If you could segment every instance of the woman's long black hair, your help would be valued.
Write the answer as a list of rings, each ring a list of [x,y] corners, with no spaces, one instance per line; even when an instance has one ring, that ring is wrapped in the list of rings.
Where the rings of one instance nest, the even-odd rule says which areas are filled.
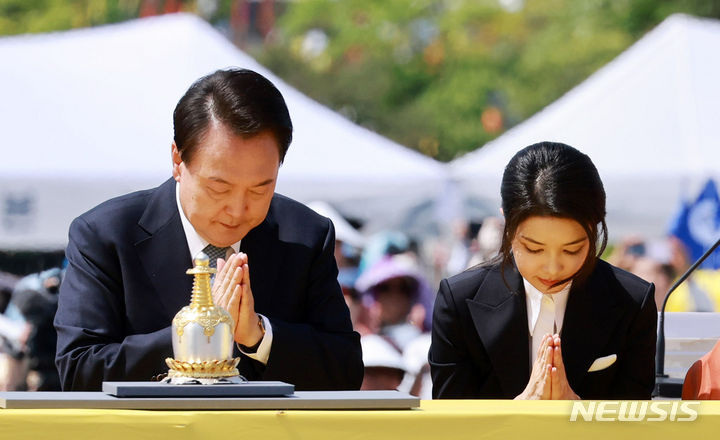
[[[561,143],[549,142],[542,142],[526,147],[515,154],[506,167],[503,175],[501,187],[502,208],[505,219],[505,224],[499,256],[503,268],[512,263],[511,244],[520,223],[532,216],[546,216],[576,220],[586,231],[589,241],[589,249],[586,259],[578,272],[568,279],[560,281],[558,286],[572,279],[579,284],[585,281],[593,270],[596,260],[603,252],[607,244],[607,227],[605,221],[605,207],[606,197],[603,185],[596,168],[588,156],[572,147]]]

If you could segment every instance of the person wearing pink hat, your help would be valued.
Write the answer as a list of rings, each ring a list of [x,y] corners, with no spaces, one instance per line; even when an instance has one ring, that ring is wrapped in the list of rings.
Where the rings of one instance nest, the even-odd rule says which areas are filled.
[[[405,348],[411,341],[429,328],[428,304],[432,301],[430,289],[428,283],[415,262],[406,255],[399,254],[391,256],[384,257],[360,275],[355,284],[356,289],[364,294],[366,298],[372,302],[371,309],[375,311],[379,324],[379,333],[385,336],[401,350]]]

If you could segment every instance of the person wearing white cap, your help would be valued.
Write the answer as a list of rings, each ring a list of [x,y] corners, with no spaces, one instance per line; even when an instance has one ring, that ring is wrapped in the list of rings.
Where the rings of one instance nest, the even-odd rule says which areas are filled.
[[[361,390],[395,390],[400,384],[404,376],[407,369],[401,353],[386,339],[381,336],[372,334],[361,337],[361,344],[363,352],[363,361],[365,368],[364,378],[361,386]]]

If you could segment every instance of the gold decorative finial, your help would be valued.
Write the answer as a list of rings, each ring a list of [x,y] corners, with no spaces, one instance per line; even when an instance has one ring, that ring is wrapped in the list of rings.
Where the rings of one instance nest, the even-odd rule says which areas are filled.
[[[190,275],[194,275],[194,279],[190,308],[214,307],[214,303],[212,297],[210,281],[211,281],[211,275],[217,273],[216,269],[209,266],[210,259],[206,254],[201,251],[196,256],[194,260],[195,267],[185,272]]]
[[[201,251],[200,251],[193,260],[195,267],[187,270],[186,272],[187,274],[206,273],[212,274],[217,272],[216,269],[209,266],[210,262],[208,255]]]

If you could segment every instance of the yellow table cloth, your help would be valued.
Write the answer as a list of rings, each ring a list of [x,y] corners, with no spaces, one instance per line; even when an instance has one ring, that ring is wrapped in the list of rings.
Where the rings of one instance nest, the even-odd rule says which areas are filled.
[[[166,440],[205,439],[264,440],[268,439],[319,440],[392,439],[475,440],[496,438],[509,439],[554,439],[653,440],[665,438],[710,440],[717,437],[720,432],[720,401],[707,401],[692,404],[697,413],[697,419],[687,422],[666,420],[661,422],[643,421],[630,422],[585,420],[578,415],[577,421],[570,421],[573,403],[566,401],[522,401],[476,400],[446,401],[422,401],[419,410],[293,410],[207,411],[160,411],[146,410],[0,409],[0,440],[29,439],[80,440],[84,439],[121,440],[141,439]],[[671,400],[660,403],[670,414]]]

